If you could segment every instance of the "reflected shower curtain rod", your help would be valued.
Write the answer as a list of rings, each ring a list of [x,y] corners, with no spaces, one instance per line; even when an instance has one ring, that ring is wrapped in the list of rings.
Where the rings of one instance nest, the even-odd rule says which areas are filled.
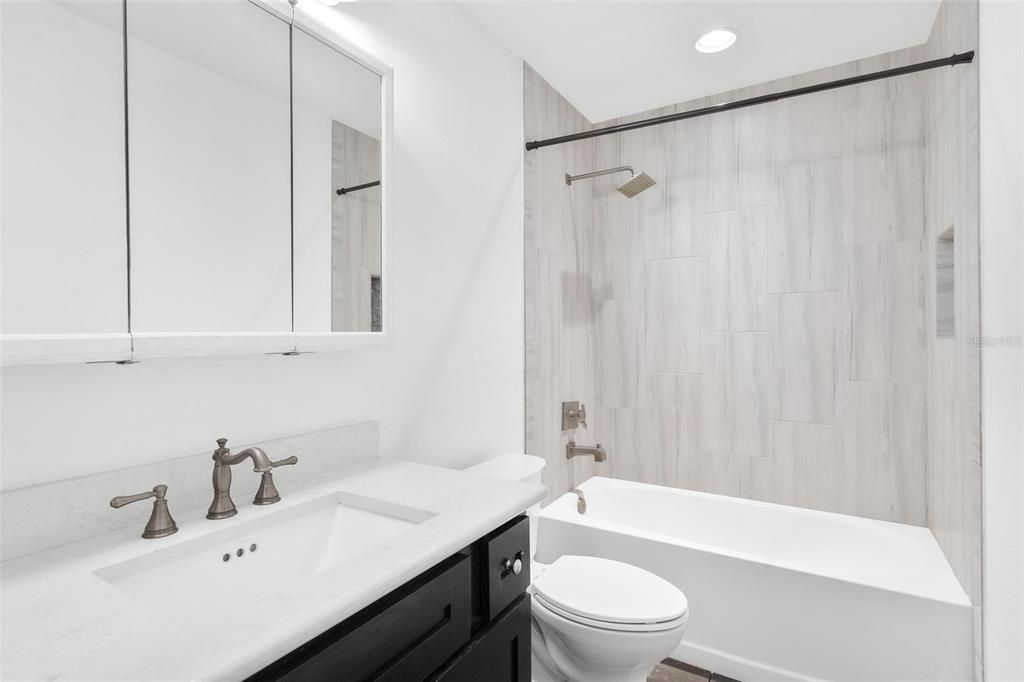
[[[814,93],[918,72],[943,67],[971,63],[975,55],[974,50],[962,53],[956,53],[948,57],[918,63],[779,92],[720,104],[693,110],[682,112],[545,139],[527,142],[525,146],[527,151],[549,146],[562,144],[664,124],[738,109]]]
[[[349,187],[344,187],[336,190],[336,194],[340,196],[353,192],[378,186],[382,183],[379,180]]]

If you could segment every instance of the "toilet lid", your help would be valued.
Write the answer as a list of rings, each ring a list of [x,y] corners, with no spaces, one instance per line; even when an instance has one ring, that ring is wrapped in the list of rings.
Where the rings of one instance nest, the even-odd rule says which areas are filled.
[[[566,616],[577,616],[586,620],[614,624],[654,624],[679,620],[688,614],[688,604],[685,595],[671,583],[648,571],[622,562],[594,557],[567,555],[558,559],[533,581],[533,589],[536,595]]]

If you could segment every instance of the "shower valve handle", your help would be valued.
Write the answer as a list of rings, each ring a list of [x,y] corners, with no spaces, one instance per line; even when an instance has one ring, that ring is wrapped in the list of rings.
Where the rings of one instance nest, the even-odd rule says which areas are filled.
[[[587,425],[586,418],[587,420],[587,414],[585,404],[581,404],[577,414],[577,417],[581,426],[586,429]]]

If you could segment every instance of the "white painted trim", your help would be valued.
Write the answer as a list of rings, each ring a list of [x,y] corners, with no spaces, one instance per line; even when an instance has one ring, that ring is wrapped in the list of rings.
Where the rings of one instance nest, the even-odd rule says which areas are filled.
[[[310,332],[310,333],[296,333],[296,350],[300,352],[321,352],[355,350],[390,347],[394,346],[393,338],[386,333],[358,332]]]
[[[369,70],[375,72],[383,78],[393,72],[393,67],[389,64],[369,53],[336,31],[324,24],[300,7],[295,7],[292,25],[320,40]]]
[[[132,334],[133,346],[132,359],[138,360],[154,358],[273,353],[287,353],[295,350],[295,335],[290,332],[274,333],[234,332],[211,333],[136,333]]]
[[[1019,2],[983,0],[979,7],[980,181],[983,500],[983,675],[992,682],[1024,681],[1024,463],[1024,351],[1019,342],[1024,333],[1024,277],[1020,268],[1024,258],[1024,56],[1024,6]]]
[[[96,362],[110,362],[125,361],[131,358],[131,336],[127,333],[115,333],[111,334],[8,334],[0,335],[0,355],[3,365],[27,365]]]

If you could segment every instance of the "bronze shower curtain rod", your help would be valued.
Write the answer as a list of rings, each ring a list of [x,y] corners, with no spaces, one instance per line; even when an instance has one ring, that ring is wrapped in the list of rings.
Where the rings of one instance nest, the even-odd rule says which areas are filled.
[[[819,92],[923,71],[948,66],[971,63],[975,55],[974,50],[962,53],[956,53],[948,57],[918,63],[822,83],[715,105],[689,111],[682,112],[545,139],[527,142],[525,146],[527,151],[612,134],[719,113]]]
[[[353,192],[378,186],[382,183],[380,180],[348,187],[344,187],[336,190],[336,194],[340,196]]]

